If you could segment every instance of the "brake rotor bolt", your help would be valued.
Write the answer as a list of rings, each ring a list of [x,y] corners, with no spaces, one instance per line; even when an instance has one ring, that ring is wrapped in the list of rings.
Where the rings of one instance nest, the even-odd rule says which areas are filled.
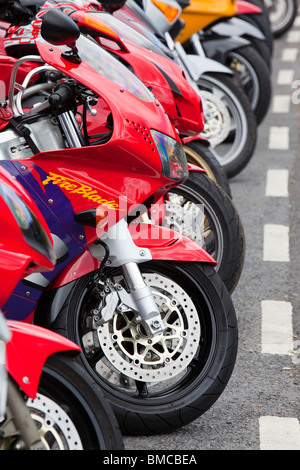
[[[147,342],[149,343],[147,344],[152,344],[152,340],[150,339],[149,338]]]

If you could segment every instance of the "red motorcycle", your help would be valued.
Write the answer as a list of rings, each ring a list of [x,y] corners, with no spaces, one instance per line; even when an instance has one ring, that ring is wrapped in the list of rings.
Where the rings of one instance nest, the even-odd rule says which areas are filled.
[[[72,356],[78,356],[81,350],[76,344],[55,333],[36,326],[14,321],[5,321],[0,309],[0,450],[42,450],[123,449],[122,437],[111,409],[100,389]],[[52,270],[55,264],[55,258],[52,239],[49,230],[36,205],[20,185],[13,179],[7,171],[0,167],[0,221],[1,225],[0,248],[0,280],[1,284],[0,307],[4,304],[19,281],[26,276]]]
[[[219,187],[205,175],[211,176],[210,165],[212,156],[206,142],[197,136],[204,128],[204,122],[200,97],[186,80],[180,67],[145,37],[109,14],[90,10],[90,2],[73,2],[62,4],[56,1],[44,3],[43,8],[54,7],[61,8],[73,18],[82,31],[91,35],[98,43],[124,63],[148,87],[162,104],[170,119],[182,138],[186,155],[190,161],[201,165],[208,173],[204,174],[199,166],[189,163],[189,178],[179,187],[173,188],[161,201],[161,208],[151,212],[151,216],[156,223],[161,223],[183,233],[204,247],[217,262],[217,270],[231,294],[238,283],[243,267],[245,251],[244,231],[237,211],[233,203]],[[41,19],[42,11],[32,22],[28,28],[16,26],[9,29],[5,39],[6,51],[16,56],[36,52],[36,45],[29,39],[38,35]],[[218,175],[217,180],[230,191],[227,178],[223,170],[216,172],[220,165],[214,165],[213,176]],[[197,206],[203,207],[203,218],[198,225],[192,222],[192,214],[197,210]]]
[[[18,285],[5,307],[10,318],[19,312],[19,320],[31,321],[61,333],[83,348],[82,363],[104,392],[112,405],[123,431],[133,434],[167,432],[197,418],[215,402],[227,384],[234,366],[237,349],[237,320],[232,300],[215,268],[215,260],[196,243],[168,228],[140,221],[144,214],[170,190],[184,181],[188,176],[186,159],[178,134],[170,122],[164,109],[149,90],[129,70],[92,40],[82,35],[74,21],[57,9],[52,9],[43,14],[42,35],[46,42],[36,41],[39,54],[23,57],[12,64],[8,95],[14,118],[7,121],[2,133],[2,165],[10,171],[38,203],[54,238],[58,261],[50,275],[27,278]],[[19,67],[34,63],[22,83],[16,84]],[[18,307],[23,302],[22,319]],[[26,141],[20,142],[18,131]]]

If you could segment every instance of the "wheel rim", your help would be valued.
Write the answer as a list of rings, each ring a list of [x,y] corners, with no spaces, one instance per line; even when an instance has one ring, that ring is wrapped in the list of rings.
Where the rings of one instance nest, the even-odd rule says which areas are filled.
[[[227,107],[230,114],[231,120],[230,134],[229,138],[224,141],[220,144],[215,146],[211,145],[214,149],[215,155],[223,167],[224,166],[230,164],[239,158],[244,149],[247,140],[248,128],[247,119],[243,107],[232,91],[228,89],[225,85],[210,76],[208,79],[204,76],[199,79],[197,83],[200,89],[200,94],[204,88],[204,90],[209,91],[216,95]]]
[[[29,407],[32,417],[35,422],[41,437],[42,442],[47,450],[84,450],[78,433],[76,427],[70,418],[60,406],[44,395],[38,394],[37,398],[27,400],[27,406]]]
[[[122,375],[126,376],[129,384],[130,379],[137,380],[154,384],[166,380],[172,380],[188,366],[196,354],[200,339],[200,326],[195,307],[184,291],[172,281],[159,274],[144,274],[144,281],[151,286],[155,301],[161,313],[163,323],[166,328],[164,332],[152,338],[141,325],[136,323],[136,314],[130,311],[115,315],[112,321],[108,322],[98,329],[98,341],[107,360],[97,368],[98,373],[110,381],[121,386],[121,379]],[[112,369],[118,371],[112,376]],[[106,370],[109,361],[109,372]]]
[[[293,3],[289,1],[283,0],[277,0],[272,2],[272,5],[268,7],[270,21],[272,26],[272,29],[276,31],[276,30],[281,28],[281,26],[287,23],[289,18],[291,18],[291,17],[293,13]]]
[[[258,103],[260,94],[259,83],[256,72],[253,67],[246,58],[235,52],[228,54],[229,63],[229,67],[235,71],[238,75],[239,79],[241,82],[244,90],[251,104],[252,109],[255,110]]]

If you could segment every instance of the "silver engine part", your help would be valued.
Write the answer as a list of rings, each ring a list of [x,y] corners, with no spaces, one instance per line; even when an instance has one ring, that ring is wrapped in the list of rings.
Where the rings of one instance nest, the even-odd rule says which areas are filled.
[[[51,117],[38,118],[35,122],[28,124],[26,122],[26,126],[31,132],[31,136],[39,151],[48,151],[61,149],[66,147],[61,131],[56,120]],[[1,131],[0,136],[0,160],[25,159],[30,158],[34,155],[32,151],[24,138],[18,135],[16,131],[12,129]]]

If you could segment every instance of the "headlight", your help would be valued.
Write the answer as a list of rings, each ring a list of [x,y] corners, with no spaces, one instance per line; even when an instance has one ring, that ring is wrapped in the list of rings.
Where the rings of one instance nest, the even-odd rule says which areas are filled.
[[[154,142],[158,151],[161,160],[162,168],[162,174],[163,174],[171,179],[178,181],[185,180],[188,176],[188,170],[186,156],[184,150],[182,146],[179,142],[172,138],[162,133],[155,130],[150,130]]]
[[[21,230],[25,240],[29,246],[50,260],[51,262],[55,262],[55,257],[52,244],[47,234],[35,215],[19,197],[9,188],[6,185],[0,184],[0,194],[4,199],[15,218]]]

